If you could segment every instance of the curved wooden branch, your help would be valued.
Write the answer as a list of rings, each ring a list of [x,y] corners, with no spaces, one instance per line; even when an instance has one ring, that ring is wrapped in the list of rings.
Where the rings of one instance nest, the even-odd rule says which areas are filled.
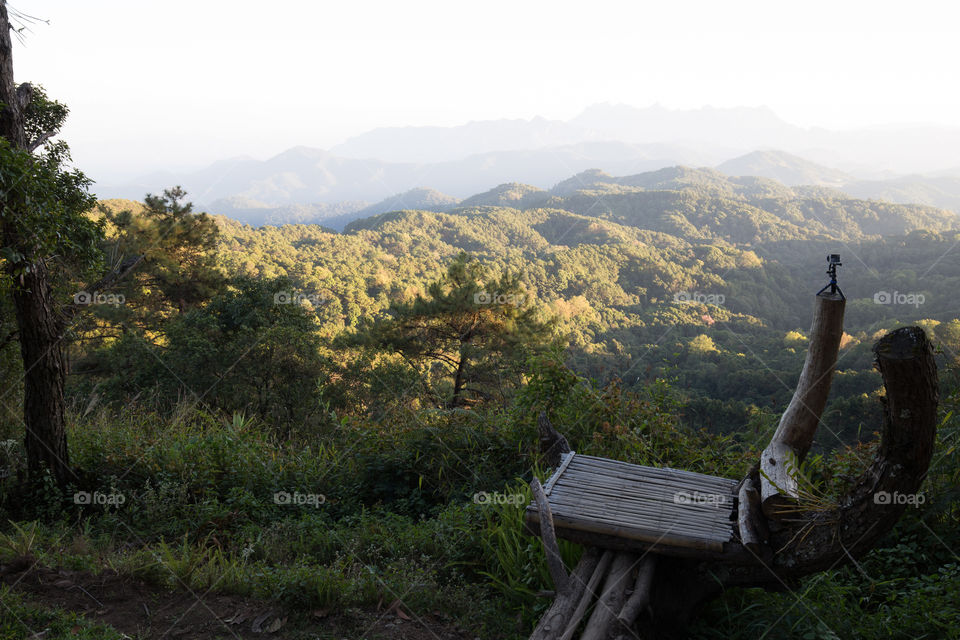
[[[37,138],[27,143],[27,150],[32,152],[41,146],[58,133],[57,131],[47,131],[38,136]]]
[[[572,617],[583,599],[591,598],[597,582],[592,577],[598,574],[602,577],[609,565],[613,553],[608,551],[604,553],[604,562],[601,562],[600,550],[595,547],[585,549],[577,566],[567,582],[567,587],[559,592],[547,613],[543,615],[529,640],[556,640],[567,627]]]
[[[926,476],[935,443],[939,394],[937,370],[930,343],[920,327],[908,327],[893,331],[879,340],[873,350],[886,390],[880,448],[872,464],[860,477],[836,509],[812,513],[802,521],[777,534],[772,540],[775,550],[788,542],[786,536],[806,528],[805,535],[774,557],[774,568],[788,575],[802,575],[827,568],[848,557],[856,557],[869,549],[890,530],[913,499]]]
[[[656,555],[648,554],[642,561],[632,593],[625,603],[621,612],[618,617],[619,623],[625,628],[629,628],[636,620],[649,603],[651,594],[651,587],[656,564]]]
[[[548,567],[557,592],[563,591],[566,587],[568,580],[568,576],[560,553],[555,531],[552,513],[547,497],[538,478],[534,477],[530,484],[539,513],[541,537],[543,541]]]
[[[938,377],[930,343],[920,327],[907,327],[891,332],[879,340],[873,349],[886,391],[881,440],[875,459],[833,509],[811,508],[804,512],[802,503],[795,505],[791,518],[771,527],[768,544],[775,552],[772,559],[751,556],[750,561],[694,560],[661,557],[651,597],[651,632],[658,638],[684,638],[683,629],[702,605],[728,587],[747,586],[783,590],[798,578],[854,560],[868,551],[892,528],[918,491],[926,475],[934,447],[937,422]]]
[[[812,443],[820,417],[826,405],[843,331],[845,300],[841,295],[825,293],[817,296],[807,356],[794,394],[769,445],[762,453],[760,465],[760,492],[764,514],[776,519],[798,496],[798,469]]]

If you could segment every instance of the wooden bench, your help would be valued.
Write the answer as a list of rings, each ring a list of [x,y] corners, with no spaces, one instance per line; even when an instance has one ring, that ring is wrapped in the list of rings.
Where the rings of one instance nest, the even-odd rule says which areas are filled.
[[[583,544],[598,544],[623,550],[655,550],[658,554],[684,556],[694,554],[701,558],[707,552],[722,554],[738,551],[740,546],[735,539],[737,481],[683,470],[642,466],[609,459],[567,452],[563,454],[561,464],[544,484],[544,494],[548,497],[557,536]],[[540,513],[535,499],[526,509],[525,520],[528,530],[535,535],[540,535]]]

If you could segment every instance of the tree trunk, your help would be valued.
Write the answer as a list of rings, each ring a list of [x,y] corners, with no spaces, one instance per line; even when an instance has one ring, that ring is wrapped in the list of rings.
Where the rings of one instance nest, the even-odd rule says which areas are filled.
[[[460,406],[464,385],[464,373],[466,357],[461,348],[461,354],[457,364],[456,374],[455,375],[453,395],[449,403],[449,408],[455,408]]]
[[[0,0],[0,101],[4,106],[0,114],[0,135],[8,140],[13,148],[20,149],[27,149],[27,142],[22,109],[14,81],[12,53],[11,27],[8,17],[6,0]]]
[[[63,332],[56,319],[53,296],[48,281],[46,267],[42,261],[32,265],[31,271],[16,279],[13,296],[20,336],[19,340],[24,367],[24,420],[26,428],[25,443],[29,475],[36,479],[48,468],[59,486],[64,486],[70,477],[65,424],[64,380],[66,372],[61,342]]]
[[[24,403],[25,443],[29,475],[35,479],[47,468],[61,487],[65,484],[70,473],[68,462],[65,429],[65,404],[63,391],[65,368],[61,345],[62,329],[57,318],[46,266],[40,258],[29,264],[10,265],[9,274],[13,280],[13,296],[24,368]],[[30,98],[29,84],[17,89],[14,84],[11,33],[5,0],[0,0],[0,101],[4,106],[0,115],[0,133],[16,149],[27,150],[28,143],[24,125],[23,111]],[[6,246],[20,246],[22,232],[14,220],[17,212],[5,210],[3,220],[3,241]]]

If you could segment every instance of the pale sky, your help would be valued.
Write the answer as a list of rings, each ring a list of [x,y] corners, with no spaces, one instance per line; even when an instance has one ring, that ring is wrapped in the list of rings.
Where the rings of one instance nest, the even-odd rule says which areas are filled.
[[[960,125],[960,79],[956,41],[960,4],[949,2],[807,1],[717,2],[454,1],[276,0],[256,3],[243,0],[9,0],[12,8],[50,21],[34,25],[14,51],[17,81],[38,82],[73,111],[63,136],[72,146],[76,163],[94,178],[165,168],[198,167],[236,154],[264,158],[296,145],[328,148],[348,137],[378,126],[455,125],[473,120],[535,117],[570,119],[591,103],[661,104],[670,108],[768,106],[784,119],[797,125],[847,128],[909,122]]]

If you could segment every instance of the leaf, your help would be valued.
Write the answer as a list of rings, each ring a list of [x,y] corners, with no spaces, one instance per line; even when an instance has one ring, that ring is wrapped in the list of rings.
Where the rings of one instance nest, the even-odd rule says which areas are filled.
[[[253,622],[251,626],[251,630],[255,633],[263,633],[262,624],[269,618],[272,612],[269,611],[257,617]]]
[[[266,633],[273,633],[279,630],[286,623],[287,619],[286,617],[281,618],[277,617],[265,630]]]

